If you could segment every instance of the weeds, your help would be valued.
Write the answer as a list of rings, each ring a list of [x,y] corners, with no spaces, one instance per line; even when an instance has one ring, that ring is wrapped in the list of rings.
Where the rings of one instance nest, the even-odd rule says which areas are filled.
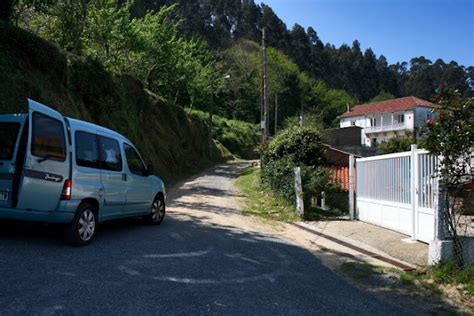
[[[260,168],[250,167],[237,179],[237,186],[246,198],[244,209],[244,214],[252,215],[268,221],[276,221],[291,222],[300,220],[299,216],[295,211],[294,207],[287,201],[277,196],[267,187],[262,184],[260,180]]]

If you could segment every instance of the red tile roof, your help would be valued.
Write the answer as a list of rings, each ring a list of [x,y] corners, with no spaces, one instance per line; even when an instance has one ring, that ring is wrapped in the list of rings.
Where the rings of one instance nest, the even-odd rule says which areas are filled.
[[[339,117],[342,118],[360,116],[373,113],[391,112],[408,110],[413,109],[417,106],[427,107],[432,108],[439,108],[439,106],[425,100],[413,96],[410,96],[389,100],[358,105],[351,109],[351,111],[343,114]]]

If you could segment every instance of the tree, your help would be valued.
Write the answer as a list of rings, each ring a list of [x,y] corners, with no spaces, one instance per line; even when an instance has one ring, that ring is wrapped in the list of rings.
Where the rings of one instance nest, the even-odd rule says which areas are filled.
[[[375,55],[371,49],[367,49],[364,54],[363,58],[362,69],[362,76],[361,93],[360,97],[361,101],[366,101],[375,96],[379,93],[379,76],[376,68],[377,62]]]
[[[371,99],[370,100],[369,102],[378,102],[388,100],[395,99],[395,96],[392,94],[383,90],[379,93],[379,94]]]
[[[311,45],[310,40],[303,27],[297,24],[295,24],[292,29],[290,33],[291,40],[290,43],[291,50],[290,51],[290,55],[292,58],[300,68],[301,70],[305,71],[309,71],[311,67],[310,68],[311,50]]]
[[[30,30],[67,51],[80,55],[82,54],[83,45],[82,38],[86,25],[86,21],[89,3],[89,0],[79,0],[75,1],[59,1],[51,3],[47,1],[40,3],[34,1],[26,4],[33,12],[31,17],[25,22]],[[117,6],[117,4],[114,0],[114,5]]]
[[[406,93],[409,95],[413,95],[425,99],[431,99],[435,95],[435,91],[437,87],[435,80],[435,75],[431,66],[432,62],[428,59],[422,56],[420,57],[414,58],[410,60],[411,65],[409,78],[406,83],[407,87]]]
[[[133,47],[139,44],[135,40],[138,35],[133,28],[131,18],[129,12],[128,7],[118,7],[115,0],[98,1],[92,1],[88,9],[87,20],[87,25],[83,39],[88,55],[100,60],[107,68],[116,72],[126,71],[131,62],[131,52],[137,49]]]
[[[266,29],[267,41],[267,45],[281,50],[288,55],[289,49],[289,34],[286,26],[283,22],[274,12],[269,6],[262,4],[262,16],[261,27]]]
[[[311,46],[309,71],[313,78],[321,79],[325,71],[327,63],[326,59],[327,55],[324,52],[324,45],[318,36],[316,31],[310,26],[307,31],[309,41]]]
[[[439,109],[437,118],[429,121],[426,133],[422,141],[423,147],[429,151],[432,155],[440,157],[436,172],[440,182],[440,192],[442,195],[445,203],[444,207],[441,211],[441,220],[445,225],[444,229],[449,238],[453,240],[455,259],[458,266],[463,266],[463,251],[462,242],[458,230],[462,204],[457,203],[460,193],[467,178],[472,181],[472,173],[471,156],[474,145],[474,100],[463,98],[459,92],[451,89],[446,89],[442,91],[437,103],[441,105],[441,109]]]
[[[234,34],[234,38],[238,40],[241,39],[248,39],[257,42],[259,41],[261,36],[259,28],[260,22],[261,24],[262,14],[259,6],[255,4],[254,0],[243,0],[236,28]]]

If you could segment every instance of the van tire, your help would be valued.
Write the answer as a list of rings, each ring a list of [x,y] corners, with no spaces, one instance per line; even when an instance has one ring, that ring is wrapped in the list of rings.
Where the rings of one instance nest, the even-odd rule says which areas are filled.
[[[72,222],[65,227],[65,241],[70,244],[74,246],[82,246],[86,245],[90,243],[94,237],[97,229],[97,211],[94,206],[88,203],[82,203],[78,208]]]
[[[164,198],[162,195],[158,195],[154,200],[152,204],[152,208],[151,213],[145,216],[145,219],[147,223],[154,225],[160,225],[164,219],[166,212],[166,207]]]

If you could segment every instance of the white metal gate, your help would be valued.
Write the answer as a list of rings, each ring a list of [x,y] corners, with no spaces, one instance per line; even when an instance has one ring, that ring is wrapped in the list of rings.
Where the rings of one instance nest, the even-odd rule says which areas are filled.
[[[356,200],[357,214],[360,220],[381,226],[409,235],[418,240],[428,242],[434,238],[434,230],[435,224],[434,207],[435,195],[437,191],[437,181],[434,175],[436,159],[423,150],[418,150],[414,146],[411,152],[400,153],[356,159],[357,183],[357,196]]]

